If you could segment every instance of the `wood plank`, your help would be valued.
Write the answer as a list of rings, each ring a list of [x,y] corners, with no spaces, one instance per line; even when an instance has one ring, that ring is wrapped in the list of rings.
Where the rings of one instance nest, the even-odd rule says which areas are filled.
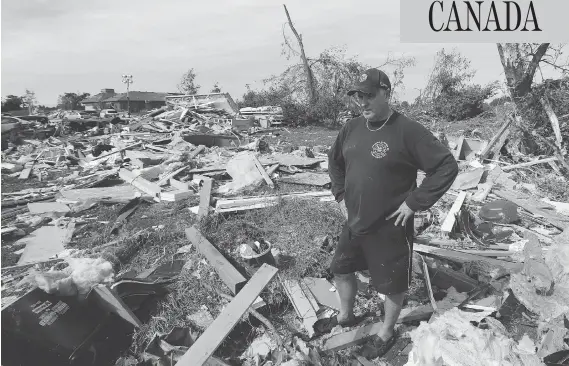
[[[334,289],[334,287],[329,281],[324,278],[306,277],[302,280],[309,290],[320,304],[328,307],[335,310],[340,310],[340,300],[337,291],[330,291],[330,289]]]
[[[138,318],[116,293],[116,292],[104,285],[99,284],[95,286],[92,290],[96,297],[97,301],[101,307],[112,313],[116,314],[137,328],[142,327],[142,322]]]
[[[169,181],[170,185],[178,190],[185,191],[189,190],[189,186],[188,182],[184,182],[177,180],[173,178],[170,178]]]
[[[420,253],[429,254],[457,261],[461,263],[473,261],[481,261],[493,265],[502,267],[510,271],[518,271],[523,267],[523,263],[517,263],[504,261],[463,252],[433,247],[431,246],[419,244],[413,244],[413,250]]]
[[[185,170],[189,167],[189,165],[178,169],[170,173],[159,179],[156,183],[156,184],[160,186],[165,185],[167,184],[169,180],[178,174]]]
[[[465,138],[464,135],[461,135],[458,140],[456,149],[453,152],[454,159],[458,161],[460,158],[461,153],[463,148]]]
[[[20,174],[19,177],[19,179],[25,180],[29,178],[30,175],[33,168],[33,164],[32,167],[28,167],[23,169]]]
[[[330,179],[329,174],[323,173],[303,172],[292,175],[287,176],[283,176],[280,180],[281,182],[295,184],[317,186],[324,186],[327,184],[332,183]]]
[[[352,330],[334,335],[325,340],[322,351],[327,352],[332,352],[347,348],[364,342],[368,338],[376,334],[381,330],[383,323],[381,322],[377,322]],[[429,319],[433,313],[433,309],[430,304],[412,308],[406,308],[402,309],[397,323],[401,323],[417,321]]]
[[[127,202],[131,200],[135,197],[137,191],[130,185],[122,185],[118,186],[108,187],[93,188],[75,189],[60,191],[60,195],[68,202],[79,202],[89,200],[95,201],[116,200]]]
[[[262,165],[259,161],[256,156],[252,154],[251,157],[264,180],[270,188],[275,188],[274,184]]]
[[[499,250],[470,250],[460,249],[459,252],[468,253],[486,257],[506,257],[511,255],[515,253],[515,251]]]
[[[70,208],[66,205],[62,203],[56,202],[32,202],[27,204],[29,212],[33,214],[38,214],[54,212],[61,213],[66,213],[70,211]]]
[[[197,227],[193,226],[185,230],[186,236],[196,247],[201,254],[205,256],[209,263],[213,266],[220,277],[234,295],[238,293],[245,283],[246,281],[245,277],[226,259],[224,255],[217,250],[196,228]]]
[[[116,151],[100,155],[97,157],[92,158],[89,162],[94,161],[104,158],[108,157],[115,154],[120,153],[125,150],[141,145],[142,145],[143,141],[139,141],[139,142],[129,145]]]
[[[441,232],[448,234],[452,231],[456,221],[456,216],[459,212],[467,196],[467,192],[461,191],[453,204],[441,226]]]
[[[161,195],[161,200],[169,202],[177,202],[194,196],[194,192],[187,190],[178,190],[174,191],[170,191],[162,192]]]
[[[264,263],[257,271],[245,286],[226,307],[176,364],[179,366],[201,366],[205,364],[225,338],[232,330],[262,291],[277,273],[278,269]]]
[[[420,258],[422,263],[423,274],[425,278],[425,282],[427,289],[432,308],[433,308],[434,312],[437,312],[438,310],[436,302],[434,298],[429,272],[429,269],[425,260],[423,256],[419,255]]]
[[[198,218],[201,219],[209,214],[210,207],[211,193],[213,181],[211,178],[203,178],[203,184],[200,191],[200,203],[198,213]]]
[[[561,132],[558,119],[549,102],[545,97],[542,97],[540,101],[544,108],[552,126],[556,140],[556,144],[561,150],[562,143],[562,139]]]
[[[544,217],[549,222],[563,231],[569,224],[569,218],[556,212],[554,207],[546,203],[535,200],[530,197],[526,198],[520,197],[517,193],[504,190],[494,190],[494,194],[500,197],[508,200],[514,203],[532,213]]]
[[[321,349],[324,352],[334,352],[356,345],[363,343],[368,338],[376,334],[383,328],[383,322],[379,322],[371,324],[353,330],[337,334],[332,336],[325,341]]]
[[[263,207],[269,207],[278,203],[280,199],[305,198],[318,198],[333,199],[333,195],[328,191],[323,191],[321,192],[311,192],[290,194],[279,196],[275,195],[267,196],[247,197],[238,199],[219,199],[216,204],[216,210],[219,212],[230,212],[250,209],[250,207],[256,208]]]
[[[504,171],[506,171],[518,168],[532,166],[537,164],[548,163],[553,162],[558,160],[558,158],[556,157],[549,157],[551,158],[547,158],[539,160],[511,165],[500,168]]]
[[[508,133],[506,132],[509,128],[512,123],[513,119],[509,116],[508,116],[498,132],[493,137],[481,154],[481,159],[482,161],[489,157],[490,154],[496,150],[496,146],[501,140],[501,144],[497,147],[498,151],[502,146],[504,142],[504,134],[507,138]]]
[[[136,188],[149,195],[155,199],[160,201],[160,195],[161,189],[158,185],[151,182],[132,172],[122,167],[119,171],[119,177]]]
[[[426,258],[429,268],[429,273],[432,283],[439,288],[446,290],[452,286],[459,292],[469,292],[479,286],[478,282],[469,276],[461,272],[455,271],[449,268],[438,266],[435,267],[432,262],[429,261],[430,258]]]
[[[302,320],[304,327],[307,331],[310,337],[312,337],[314,333],[313,325],[318,319],[316,312],[300,285],[299,281],[285,280],[281,280],[282,285],[295,308],[297,314]]]

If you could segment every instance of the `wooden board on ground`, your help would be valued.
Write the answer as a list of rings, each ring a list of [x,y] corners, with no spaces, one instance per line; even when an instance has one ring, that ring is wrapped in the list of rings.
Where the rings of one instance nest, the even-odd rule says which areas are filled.
[[[289,154],[276,153],[266,156],[262,156],[259,158],[260,162],[264,165],[271,165],[277,163],[283,166],[288,166],[309,167],[318,163],[327,160],[322,158],[310,158],[297,156]]]
[[[328,307],[335,310],[340,310],[340,302],[338,294],[333,285],[329,281],[324,278],[319,278],[307,277],[302,280],[320,304]],[[335,291],[331,291],[332,288]]]
[[[217,250],[193,225],[192,227],[185,230],[186,236],[190,242],[194,244],[200,253],[205,256],[208,261],[215,269],[221,279],[229,288],[233,295],[237,294],[246,282],[245,277],[226,259],[224,255]]]
[[[522,197],[517,193],[504,190],[494,190],[493,193],[518,205],[519,206],[532,213],[544,217],[549,222],[562,230],[566,229],[569,225],[569,217],[560,214],[555,211],[555,207],[544,202],[536,200],[530,197]]]
[[[461,191],[453,204],[441,226],[441,232],[448,234],[453,231],[452,230],[456,221],[456,216],[459,212],[467,196],[467,192]]]
[[[20,179],[24,180],[29,178],[30,175],[33,168],[31,167],[27,167],[22,170],[19,176],[19,180]]]
[[[290,194],[279,196],[274,195],[268,196],[247,197],[238,199],[219,199],[216,204],[216,212],[230,212],[269,207],[277,204],[281,199],[298,198],[318,198],[322,201],[334,200],[334,196],[328,191],[323,191],[321,192],[308,192],[304,193]]]
[[[213,354],[218,347],[239,321],[262,291],[277,273],[278,269],[264,263],[244,287],[224,309],[213,322],[182,357],[176,364],[179,366],[202,366]]]
[[[154,198],[159,199],[159,197],[161,190],[160,186],[149,181],[136,174],[133,172],[123,168],[119,170],[119,177],[136,188],[149,195]]]
[[[142,322],[136,317],[132,311],[113,290],[104,285],[99,284],[94,287],[92,291],[96,297],[97,301],[101,307],[112,313],[116,314],[137,328],[142,326]]]
[[[439,266],[435,267],[431,264],[429,267],[429,273],[432,284],[442,289],[446,290],[452,286],[459,292],[468,292],[479,286],[478,282],[462,272],[455,271],[449,268]],[[428,264],[429,262],[428,257],[426,259]]]
[[[33,262],[37,262],[47,260],[64,250],[64,244],[68,231],[67,227],[62,228],[55,226],[50,225],[41,227],[25,237],[17,241],[14,245],[20,245],[25,244],[25,249],[17,264],[20,265]]]
[[[419,244],[413,244],[413,250],[425,254],[429,254],[460,262],[481,261],[495,266],[499,266],[511,272],[515,272],[519,270],[523,267],[522,263],[509,262],[467,253],[458,251],[445,249]]]
[[[57,202],[32,202],[27,204],[29,212],[33,214],[38,214],[54,212],[61,213],[66,213],[70,211],[69,207],[65,204]]]
[[[331,182],[329,175],[325,173],[304,172],[288,176],[283,176],[280,180],[281,182],[295,184],[317,186],[323,186]]]
[[[327,352],[332,352],[347,348],[365,342],[366,339],[376,334],[381,330],[383,323],[381,322],[374,323],[345,332],[334,335],[325,340],[322,351]],[[425,305],[413,308],[406,308],[402,309],[397,323],[401,323],[424,320],[429,319],[433,312],[433,309],[431,305]]]
[[[313,325],[318,319],[316,312],[319,309],[315,309],[301,288],[299,281],[285,280],[281,280],[284,289],[294,306],[298,316],[302,319],[305,328],[311,337],[314,333]]]
[[[267,184],[270,188],[274,188],[274,184],[271,179],[267,172],[263,166],[259,161],[255,155],[251,155],[252,158],[255,164],[261,175]]]
[[[130,185],[119,185],[119,186],[92,188],[79,189],[65,190],[60,192],[60,196],[68,202],[77,202],[89,200],[89,199],[93,201],[118,200],[128,202],[134,198],[137,191]]]
[[[200,203],[198,213],[198,218],[200,219],[208,215],[210,207],[211,193],[213,181],[211,178],[204,178],[202,186],[200,192]]]
[[[509,128],[513,120],[510,116],[507,116],[505,121],[500,128],[500,129],[493,137],[488,144],[481,153],[481,160],[484,160],[493,154],[496,155],[496,152],[500,150],[509,134]]]

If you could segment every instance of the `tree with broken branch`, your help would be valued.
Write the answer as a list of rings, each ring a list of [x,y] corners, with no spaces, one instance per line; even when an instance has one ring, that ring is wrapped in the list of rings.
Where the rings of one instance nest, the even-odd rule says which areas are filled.
[[[316,86],[313,74],[304,50],[304,46],[303,42],[302,37],[296,30],[292,21],[286,5],[283,4],[284,9],[286,14],[289,26],[296,38],[300,51],[298,52],[294,50],[284,35],[284,28],[283,30],[283,34],[286,43],[290,50],[296,53],[299,53],[304,69],[306,80],[307,90],[309,95],[309,99],[310,105],[315,105],[317,97]]]
[[[563,115],[569,113],[569,58],[564,60],[563,45],[552,45],[548,43],[535,44],[530,42],[520,44],[497,44],[498,50],[503,67],[510,96],[515,104],[518,132],[516,142],[511,144],[523,149],[528,153],[558,157],[559,161],[564,168],[569,167],[569,163],[566,157],[566,140],[569,130],[565,125],[560,126],[556,114]],[[560,73],[562,77],[558,80],[544,79],[541,70],[546,67],[550,68]],[[543,82],[539,84],[533,84],[538,70]],[[569,170],[564,173],[569,174]]]
[[[530,92],[535,75],[541,64],[547,65],[566,74],[569,72],[569,67],[567,61],[560,63],[560,59],[563,53],[563,45],[552,46],[550,43],[497,43],[497,47],[501,62],[505,73],[507,85],[510,92],[511,96],[515,101],[523,97]]]

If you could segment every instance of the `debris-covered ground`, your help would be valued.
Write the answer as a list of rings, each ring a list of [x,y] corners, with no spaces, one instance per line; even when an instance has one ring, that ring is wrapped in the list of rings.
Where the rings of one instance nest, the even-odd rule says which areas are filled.
[[[397,326],[399,337],[394,347],[381,359],[367,360],[362,353],[367,340],[377,331],[383,315],[383,298],[373,290],[366,273],[358,273],[357,313],[370,315],[354,329],[334,329],[330,335],[315,334],[314,321],[338,312],[339,298],[328,268],[344,219],[330,192],[326,155],[338,131],[319,127],[266,127],[234,118],[230,105],[219,99],[198,105],[181,98],[170,101],[169,106],[130,121],[112,120],[86,128],[60,123],[54,135],[40,139],[25,138],[2,152],[2,306],[3,336],[14,342],[39,343],[38,352],[29,352],[30,364],[57,347],[57,358],[84,360],[103,365],[171,365],[181,359],[208,365],[347,365],[356,364],[425,365],[516,365],[561,364],[569,351],[569,230],[569,187],[560,158],[532,157],[507,148],[506,137],[514,127],[509,116],[492,123],[479,123],[484,132],[478,134],[469,127],[435,132],[458,159],[461,171],[452,188],[431,210],[415,214],[414,279]]]

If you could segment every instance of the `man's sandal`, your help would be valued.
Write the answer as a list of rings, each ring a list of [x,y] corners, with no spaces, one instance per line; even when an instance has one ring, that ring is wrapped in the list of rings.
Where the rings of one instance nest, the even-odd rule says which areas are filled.
[[[373,359],[384,356],[394,345],[397,339],[397,334],[395,333],[386,341],[382,340],[379,336],[375,335],[368,343],[361,348],[359,354],[368,359]]]
[[[315,333],[315,336],[318,336],[329,333],[333,330],[332,329],[339,325],[344,328],[348,327],[352,327],[361,323],[364,319],[368,317],[369,314],[366,314],[355,316],[350,320],[346,322],[338,322],[337,315],[335,315],[329,318],[325,318],[317,320],[313,325],[313,329]]]

